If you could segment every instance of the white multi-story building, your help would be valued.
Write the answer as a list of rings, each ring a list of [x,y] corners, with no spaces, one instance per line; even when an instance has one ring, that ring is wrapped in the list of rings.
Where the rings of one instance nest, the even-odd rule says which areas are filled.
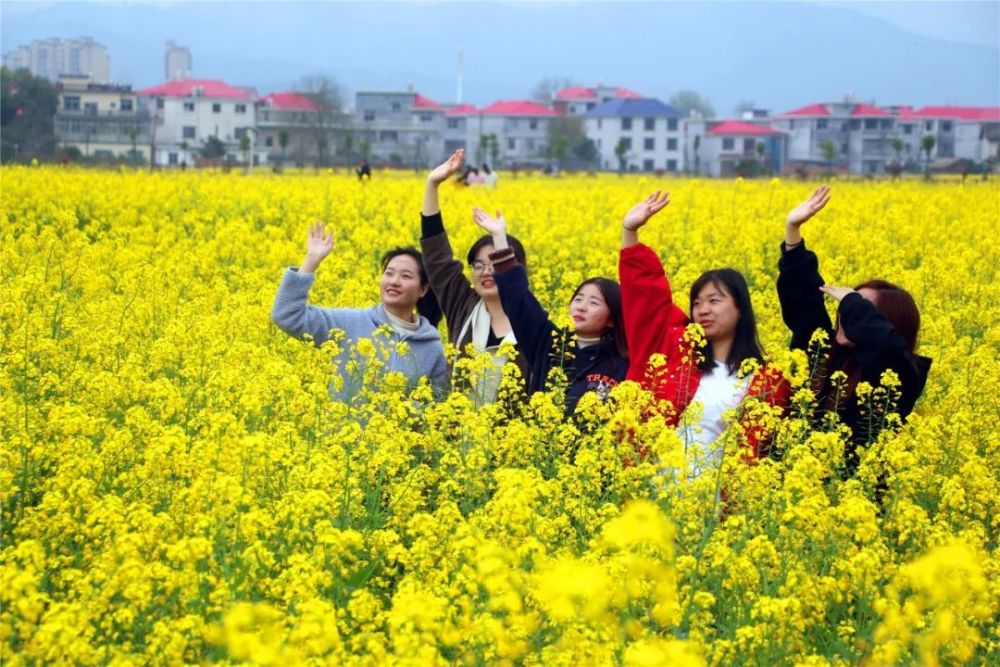
[[[529,100],[500,100],[480,109],[466,106],[454,108],[448,112],[446,134],[447,147],[459,148],[459,132],[464,129],[464,145],[467,162],[472,165],[497,163],[502,166],[539,165],[547,161],[548,143],[548,123],[558,115],[553,109]]]
[[[928,106],[918,110],[903,106],[890,108],[896,114],[897,134],[904,142],[905,146],[902,158],[904,162],[925,159],[922,144],[924,136],[933,136],[936,141],[931,155],[931,160],[967,160],[975,163],[996,162],[1000,157],[1000,107]]]
[[[148,113],[139,109],[137,95],[129,86],[95,83],[85,76],[63,75],[56,85],[58,96],[58,105],[54,120],[55,137],[63,147],[76,147],[84,156],[107,160],[120,159],[136,162],[148,160],[151,134],[151,119]]]
[[[88,76],[92,83],[101,84],[110,82],[110,60],[106,48],[89,37],[82,37],[78,39],[63,40],[56,38],[33,41],[27,45],[19,47],[3,55],[3,65],[11,69],[27,69],[36,76],[43,77],[55,83],[63,74]]]
[[[201,149],[211,137],[217,138],[225,146],[225,160],[245,163],[246,155],[239,145],[244,136],[257,144],[254,151],[255,161],[266,157],[267,151],[260,148],[253,135],[256,131],[256,92],[251,88],[239,88],[218,80],[189,79],[171,82],[138,91],[143,108],[148,109],[154,120],[152,141],[155,162],[160,165],[194,164]]]
[[[444,156],[445,107],[426,97],[411,90],[403,92],[391,91],[384,92],[370,91],[357,93],[354,116],[354,133],[358,138],[354,145],[361,147],[361,142],[367,142],[367,148],[372,160],[399,166],[425,167],[439,162]]]
[[[585,114],[600,104],[616,99],[639,98],[643,97],[639,93],[627,88],[599,85],[595,87],[582,87],[576,86],[566,87],[558,91],[553,102],[553,108],[561,115],[581,116]]]
[[[168,40],[165,45],[164,53],[165,81],[175,81],[189,79],[192,77],[192,60],[191,53],[189,48],[176,45],[172,40]]]
[[[801,165],[822,164],[844,168],[853,173],[882,174],[894,156],[891,144],[896,132],[895,119],[889,111],[870,104],[848,101],[838,103],[813,104],[781,114],[772,120],[771,126],[788,134],[788,163]],[[829,160],[826,145],[833,148],[833,159]]]
[[[587,137],[594,141],[598,152],[601,168],[609,170],[677,172],[683,168],[683,153],[681,123],[682,114],[672,107],[655,98],[619,97],[605,101],[585,113],[585,129]]]
[[[290,91],[270,94],[258,100],[256,115],[259,145],[267,152],[268,161],[278,163],[289,161],[300,164],[315,163],[320,156],[319,143],[326,134],[318,117],[319,111],[318,105],[306,95]],[[288,142],[282,147],[282,138]]]

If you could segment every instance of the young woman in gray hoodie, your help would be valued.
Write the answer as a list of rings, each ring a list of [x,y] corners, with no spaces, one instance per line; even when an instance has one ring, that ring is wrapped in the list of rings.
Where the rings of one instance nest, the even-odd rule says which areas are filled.
[[[425,317],[417,313],[418,301],[427,296],[430,288],[420,252],[412,248],[396,248],[383,255],[380,285],[381,303],[366,309],[328,308],[308,304],[308,292],[315,280],[317,268],[333,249],[333,233],[327,232],[323,223],[317,222],[309,228],[306,256],[300,266],[286,269],[272,309],[271,318],[276,325],[290,335],[299,338],[309,333],[317,347],[327,340],[331,329],[344,330],[346,348],[363,338],[375,339],[390,351],[385,363],[385,372],[398,371],[408,377],[413,387],[421,377],[428,377],[439,395],[446,391],[448,370],[438,329]],[[341,356],[338,370],[343,381],[341,389],[333,393],[334,400],[348,401],[360,390],[358,373],[352,374],[348,368],[348,349]],[[391,332],[387,335],[376,332],[380,327]],[[404,341],[406,345],[402,352],[398,347]]]

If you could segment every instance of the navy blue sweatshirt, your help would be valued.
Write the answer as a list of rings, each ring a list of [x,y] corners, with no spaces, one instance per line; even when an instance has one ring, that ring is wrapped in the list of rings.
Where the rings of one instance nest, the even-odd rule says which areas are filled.
[[[852,369],[859,374],[858,380],[877,386],[884,371],[891,369],[899,376],[901,394],[897,407],[900,417],[905,420],[912,411],[925,386],[932,359],[909,352],[904,339],[873,303],[857,293],[848,294],[839,303],[838,316],[847,338],[855,344],[852,348],[833,344],[835,330],[825,307],[823,294],[818,288],[826,283],[819,272],[817,256],[802,243],[788,250],[782,245],[777,288],[783,319],[792,334],[790,348],[807,351],[810,338],[817,328],[826,331],[833,347],[826,374],[828,379],[831,370]],[[848,472],[853,472],[858,463],[856,447],[878,436],[869,426],[854,395],[840,401],[836,412],[843,423],[852,429],[852,447],[845,453]],[[820,387],[817,398],[822,407],[829,399],[830,384],[827,378]]]
[[[494,266],[494,279],[497,285],[502,306],[509,319],[520,349],[528,362],[530,370],[527,386],[529,395],[546,389],[549,372],[555,366],[562,367],[568,379],[565,405],[567,414],[573,413],[580,398],[588,391],[596,391],[603,399],[611,389],[625,378],[628,368],[628,360],[620,355],[613,340],[606,336],[593,345],[578,347],[574,333],[559,330],[530,290],[525,269],[517,260],[512,250],[508,248],[491,253],[490,258]],[[560,340],[566,340],[564,351]]]

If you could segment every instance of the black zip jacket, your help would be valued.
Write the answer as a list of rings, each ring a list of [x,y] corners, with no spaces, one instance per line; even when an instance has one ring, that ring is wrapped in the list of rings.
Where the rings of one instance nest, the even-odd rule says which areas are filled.
[[[530,370],[527,386],[529,395],[546,388],[549,371],[556,366],[562,366],[568,380],[565,406],[567,414],[572,414],[580,398],[588,391],[596,391],[603,399],[609,390],[624,379],[628,369],[628,360],[620,355],[613,340],[605,337],[598,343],[580,348],[573,332],[562,331],[550,320],[547,313],[529,289],[526,271],[509,248],[491,253],[490,258],[494,265],[494,279],[497,285],[502,306],[509,319],[520,348],[529,364]]]

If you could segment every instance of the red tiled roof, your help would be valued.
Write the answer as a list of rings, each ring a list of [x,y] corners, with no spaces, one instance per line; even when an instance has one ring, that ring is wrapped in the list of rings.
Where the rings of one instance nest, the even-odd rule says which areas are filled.
[[[417,108],[431,110],[443,110],[442,106],[433,100],[417,93],[415,95],[412,107]]]
[[[260,102],[275,109],[294,110],[314,110],[318,109],[318,105],[306,95],[295,92],[281,92],[270,94],[260,99]]]
[[[173,81],[137,91],[137,95],[148,96],[181,97],[189,97],[194,96],[195,89],[200,88],[202,97],[221,99],[252,99],[253,94],[246,90],[234,87],[220,80],[209,80],[188,79],[184,80]]]
[[[900,121],[909,121],[914,119],[915,117],[912,107],[905,105],[899,107],[899,111],[896,118]]]
[[[642,98],[643,96],[639,93],[633,90],[626,88],[618,87],[615,92],[617,98]]]
[[[829,116],[830,114],[825,104],[812,104],[781,114],[781,116]]]
[[[738,121],[731,120],[729,121],[723,121],[715,125],[708,130],[708,134],[717,136],[722,135],[756,136],[782,135],[783,132],[771,128]]]
[[[485,115],[492,115],[509,116],[513,115],[534,116],[543,116],[545,117],[558,115],[555,111],[539,103],[527,100],[500,100],[482,109],[480,112]]]
[[[928,106],[912,113],[912,117],[927,118],[949,118],[970,121],[1000,122],[1000,107],[969,107],[947,106]]]
[[[887,111],[870,104],[860,103],[855,106],[851,113],[852,116],[887,116],[892,115]]]
[[[461,104],[446,111],[446,115],[451,116],[462,116],[477,113],[479,112],[473,104]]]
[[[555,98],[560,100],[567,99],[595,99],[596,97],[595,91],[591,88],[575,86],[570,86],[562,89],[556,93]]]

